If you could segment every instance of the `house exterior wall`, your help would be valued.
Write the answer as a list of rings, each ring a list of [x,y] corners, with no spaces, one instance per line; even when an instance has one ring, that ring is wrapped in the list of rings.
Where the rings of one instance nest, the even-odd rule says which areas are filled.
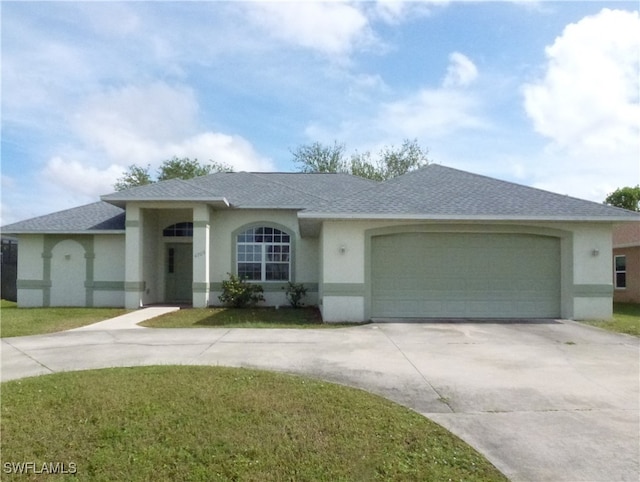
[[[292,246],[291,277],[293,282],[304,284],[308,291],[303,303],[307,305],[317,305],[318,277],[318,238],[301,238],[298,225],[297,212],[280,210],[221,210],[212,212],[210,234],[210,271],[211,289],[209,303],[215,306],[220,304],[219,297],[222,292],[222,281],[228,278],[228,273],[236,274],[235,252],[236,234],[243,229],[258,225],[269,225],[283,229],[291,234]],[[286,282],[261,282],[264,291],[265,305],[270,306],[288,305],[285,293]]]
[[[628,303],[640,303],[640,246],[628,246],[630,247],[613,248],[613,256],[622,255],[626,256],[626,288],[620,289],[616,288],[614,291],[614,301]]]
[[[562,318],[587,319],[606,319],[612,317],[612,301],[611,262],[607,254],[611,249],[611,225],[590,223],[510,223],[506,222],[486,223],[445,223],[365,221],[350,220],[346,221],[325,221],[322,226],[321,239],[322,262],[321,266],[322,278],[319,289],[320,295],[319,304],[325,321],[365,321],[369,318],[371,280],[367,278],[370,272],[370,238],[380,232],[399,232],[415,230],[425,232],[525,233],[552,236],[560,238],[561,262],[561,314]]]
[[[44,305],[43,293],[46,286],[44,279],[44,265],[42,256],[44,247],[44,235],[19,235],[19,242],[20,250],[19,252],[17,270],[17,302],[19,307],[39,307]]]
[[[124,235],[102,235],[55,235],[20,235],[21,250],[18,261],[18,307],[55,306],[124,306]]]
[[[193,306],[200,307],[220,305],[219,297],[222,287],[222,281],[228,278],[228,273],[236,273],[235,252],[235,234],[240,230],[257,225],[267,225],[281,228],[290,233],[292,238],[292,281],[304,284],[308,291],[304,303],[310,305],[317,305],[318,275],[318,240],[313,238],[301,239],[295,210],[243,210],[229,209],[217,210],[200,203],[179,204],[143,203],[130,203],[127,207],[126,270],[127,308],[134,309],[145,304],[165,302],[166,296],[166,244],[171,243],[193,243]],[[264,305],[271,306],[288,305],[285,294],[286,282],[262,282],[265,300]],[[162,233],[164,228],[180,222],[194,222],[193,237],[163,237]]]

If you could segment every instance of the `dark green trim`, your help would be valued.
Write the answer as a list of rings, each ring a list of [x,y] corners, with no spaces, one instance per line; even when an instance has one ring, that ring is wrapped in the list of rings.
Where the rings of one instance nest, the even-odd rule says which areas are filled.
[[[193,282],[193,284],[192,289],[194,293],[208,293],[210,290],[210,283],[206,282]]]
[[[323,286],[323,296],[365,296],[366,292],[366,287],[365,283],[324,283]]]
[[[612,297],[614,290],[613,285],[607,284],[578,284],[573,286],[573,297],[586,298]]]
[[[144,292],[146,288],[146,282],[144,281],[125,281],[124,284],[124,290],[127,292]]]
[[[210,226],[210,223],[207,221],[199,220],[201,221],[193,221],[193,228],[206,228]]]
[[[18,279],[16,283],[17,285],[17,289],[25,289],[29,290],[32,289],[36,290],[40,290],[51,287],[51,281],[40,280],[30,279]]]
[[[124,281],[97,281],[89,282],[85,282],[85,286],[94,290],[95,291],[124,291],[125,284]]]

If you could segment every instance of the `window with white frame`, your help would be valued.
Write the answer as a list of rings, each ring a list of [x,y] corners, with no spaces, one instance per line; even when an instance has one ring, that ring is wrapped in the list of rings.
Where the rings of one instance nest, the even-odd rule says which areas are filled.
[[[290,277],[291,242],[290,235],[276,228],[265,226],[251,227],[237,235],[236,248],[237,275],[241,278],[252,281],[288,281]]]
[[[621,289],[626,288],[626,255],[619,255],[614,257],[614,266],[615,274],[614,272],[615,282],[615,288]]]

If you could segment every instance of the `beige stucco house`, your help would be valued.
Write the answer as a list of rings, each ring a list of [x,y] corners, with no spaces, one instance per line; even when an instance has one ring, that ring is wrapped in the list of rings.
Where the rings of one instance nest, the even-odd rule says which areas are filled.
[[[436,165],[431,165],[380,184],[344,174],[274,173],[219,173],[189,180],[171,180],[106,195],[99,202],[5,226],[2,233],[19,236],[18,306],[125,306],[130,309],[157,303],[186,303],[199,308],[219,304],[222,282],[231,272],[263,285],[267,305],[286,305],[284,287],[287,281],[303,283],[308,290],[306,304],[318,304],[325,321],[361,321],[373,319],[450,318],[610,318],[613,294],[611,249],[613,224],[640,220],[636,213]]]

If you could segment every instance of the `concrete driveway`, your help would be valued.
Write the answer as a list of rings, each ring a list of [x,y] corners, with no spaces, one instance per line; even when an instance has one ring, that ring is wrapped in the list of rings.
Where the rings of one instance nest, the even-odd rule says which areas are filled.
[[[2,380],[80,369],[157,364],[221,365],[251,367],[302,374],[362,388],[408,406],[447,428],[475,447],[513,481],[594,481],[638,480],[640,452],[639,339],[628,336],[611,334],[572,322],[533,322],[525,323],[486,323],[375,324],[350,328],[309,330],[203,329],[129,329],[81,330],[48,335],[2,339]]]

